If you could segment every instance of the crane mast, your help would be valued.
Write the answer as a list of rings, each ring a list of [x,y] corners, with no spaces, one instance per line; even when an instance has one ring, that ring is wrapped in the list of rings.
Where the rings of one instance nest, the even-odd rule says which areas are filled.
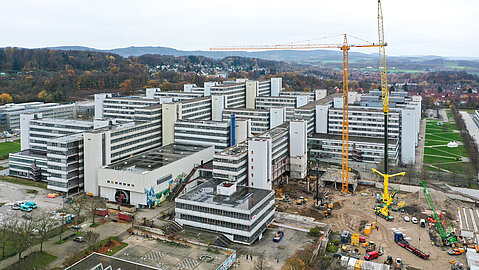
[[[384,173],[388,175],[388,124],[389,102],[389,94],[387,77],[386,54],[386,45],[384,35],[383,17],[381,0],[378,0],[378,27],[379,49],[379,55],[380,61],[379,65],[381,84],[381,90],[383,107],[384,117]]]

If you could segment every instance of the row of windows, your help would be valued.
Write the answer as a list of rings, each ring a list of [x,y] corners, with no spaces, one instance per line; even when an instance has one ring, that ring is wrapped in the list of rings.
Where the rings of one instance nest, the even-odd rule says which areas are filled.
[[[106,182],[110,184],[115,184],[117,185],[128,186],[129,188],[130,184],[128,183],[126,183],[114,181],[107,180]],[[130,185],[133,187],[136,185],[132,184]]]
[[[194,211],[196,212],[207,213],[215,215],[229,217],[233,218],[246,220],[250,220],[252,216],[246,214],[228,211],[226,211],[214,208],[204,207],[200,206],[181,203],[176,203],[176,208]]]
[[[162,131],[160,130],[152,130],[148,132],[142,132],[142,134],[137,134],[134,136],[128,136],[131,137],[139,137],[147,134],[156,133],[150,136],[127,142],[117,145],[111,147],[112,152],[113,151],[124,147],[129,145],[133,145],[146,140],[149,140],[157,138],[161,136],[161,135],[157,133]]]

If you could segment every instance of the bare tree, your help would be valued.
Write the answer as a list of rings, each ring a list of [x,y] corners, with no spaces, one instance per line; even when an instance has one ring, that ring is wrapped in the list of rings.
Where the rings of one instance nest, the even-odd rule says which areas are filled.
[[[67,211],[75,215],[75,224],[78,225],[78,223],[82,216],[82,213],[87,206],[87,197],[85,194],[81,194],[75,197],[74,197],[72,202],[67,204]]]
[[[11,239],[12,234],[11,233],[11,225],[9,221],[10,220],[3,219],[5,220],[0,221],[0,246],[2,250],[2,258],[6,257],[5,256],[5,251],[6,245]]]
[[[22,252],[32,244],[33,237],[32,237],[35,225],[35,219],[23,219],[17,216],[12,219],[12,227],[13,245],[18,254],[20,261]]]
[[[262,254],[256,257],[256,259],[253,270],[266,270],[270,268],[266,266],[266,260],[264,254],[263,252]]]
[[[35,229],[38,233],[40,242],[40,251],[42,251],[43,247],[43,243],[47,238],[49,233],[54,227],[56,222],[55,220],[49,212],[45,211],[40,211],[35,213],[33,218],[35,222]]]
[[[106,207],[106,204],[103,198],[99,197],[90,197],[88,200],[88,207],[90,208],[92,216],[92,224],[95,224],[95,215],[96,211],[100,208]]]
[[[88,230],[83,236],[87,245],[89,246],[93,244],[97,243],[98,240],[100,235],[99,233]]]

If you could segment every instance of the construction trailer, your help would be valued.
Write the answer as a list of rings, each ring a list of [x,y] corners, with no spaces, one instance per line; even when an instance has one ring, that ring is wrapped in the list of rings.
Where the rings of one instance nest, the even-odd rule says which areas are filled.
[[[403,234],[400,232],[396,232],[394,235],[394,239],[397,244],[402,247],[414,254],[423,259],[429,259],[429,254],[426,253],[416,247],[412,245],[405,239]]]

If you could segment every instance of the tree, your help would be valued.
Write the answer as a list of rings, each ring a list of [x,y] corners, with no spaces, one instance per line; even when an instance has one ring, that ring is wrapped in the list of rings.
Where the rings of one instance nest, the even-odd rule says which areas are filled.
[[[67,204],[67,211],[75,215],[75,224],[78,225],[78,223],[81,219],[83,215],[82,215],[83,210],[87,207],[87,199],[86,195],[83,193],[74,197],[71,202]]]
[[[98,240],[100,235],[99,233],[88,230],[83,236],[86,243],[89,246],[94,244],[97,243]]]
[[[261,255],[257,256],[254,266],[253,270],[266,270],[270,268],[266,266],[266,260],[263,252]]]
[[[0,102],[3,104],[11,103],[12,102],[12,98],[10,94],[6,93],[2,93],[1,95],[0,93]]]
[[[95,224],[95,214],[98,209],[106,206],[106,204],[103,198],[99,197],[90,197],[88,200],[88,205],[92,215],[92,224]]]
[[[132,80],[130,79],[126,79],[128,80],[125,80],[121,83],[120,83],[119,87],[120,85],[120,91],[125,94],[127,94],[131,93],[132,89]]]
[[[6,245],[11,239],[12,234],[11,233],[11,225],[9,220],[7,219],[2,219],[0,222],[0,246],[2,250],[2,254],[1,258],[4,258],[5,256],[5,251]]]
[[[42,91],[38,93],[37,97],[42,100],[46,102],[51,102],[53,99],[52,95],[45,90],[42,90]]]
[[[21,259],[21,255],[23,251],[29,247],[32,243],[33,237],[33,233],[35,226],[36,221],[32,218],[33,219],[22,219],[16,215],[12,222],[12,242],[15,249],[18,254],[19,261]]]
[[[43,247],[43,243],[47,238],[49,233],[54,227],[56,222],[55,221],[50,213],[46,211],[39,211],[34,214],[35,226],[36,224],[35,228],[38,232],[40,243],[40,250],[41,252]]]

